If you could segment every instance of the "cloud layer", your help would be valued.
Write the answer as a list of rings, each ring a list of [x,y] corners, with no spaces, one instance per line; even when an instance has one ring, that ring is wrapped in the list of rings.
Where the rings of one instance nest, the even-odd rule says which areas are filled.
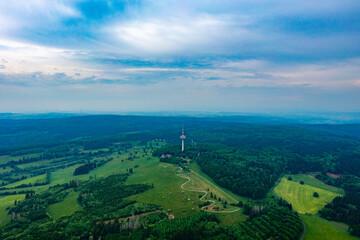
[[[21,0],[0,2],[0,112],[35,111],[77,111],[81,109],[115,111],[172,110],[247,111],[327,110],[332,111],[360,111],[360,4],[356,1],[311,1],[291,2],[279,0],[275,1],[156,1]]]

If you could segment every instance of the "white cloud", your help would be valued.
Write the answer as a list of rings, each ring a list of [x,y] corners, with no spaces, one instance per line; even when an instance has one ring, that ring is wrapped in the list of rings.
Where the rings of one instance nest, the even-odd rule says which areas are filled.
[[[163,16],[162,18],[154,17],[113,23],[105,27],[104,31],[114,42],[121,50],[121,46],[125,45],[130,53],[136,53],[143,52],[155,54],[172,54],[176,53],[182,55],[190,55],[202,52],[216,52],[224,49],[216,49],[216,47],[228,42],[231,37],[237,38],[242,37],[250,38],[254,35],[243,26],[247,24],[247,20],[244,16],[241,23],[240,19],[229,15],[216,15],[203,14],[194,16]],[[237,24],[237,28],[233,27]]]
[[[72,2],[68,0],[17,0],[15,1],[0,1],[0,33],[9,32],[17,30],[24,27],[31,28],[46,27],[46,28],[50,27],[49,24],[58,21],[65,17],[81,17],[81,13],[77,9],[72,6]]]

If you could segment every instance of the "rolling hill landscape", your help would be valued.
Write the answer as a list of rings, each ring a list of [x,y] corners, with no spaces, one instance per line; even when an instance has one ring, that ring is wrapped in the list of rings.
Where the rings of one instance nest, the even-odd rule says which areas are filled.
[[[0,240],[360,240],[360,0],[303,0],[299,1],[261,0],[0,0]]]
[[[2,121],[0,139],[15,139],[2,146],[0,160],[1,167],[0,210],[1,239],[270,239],[357,239],[359,227],[360,151],[360,141],[350,136],[346,137],[322,131],[309,130],[303,127],[288,125],[264,125],[224,121],[220,118],[170,117],[138,117],[99,115],[43,119]],[[182,152],[180,134],[184,125],[186,137]],[[20,145],[12,144],[19,135],[22,140]],[[145,127],[135,131],[134,124]],[[26,124],[32,125],[30,131]],[[330,237],[324,236],[325,231]],[[61,132],[57,126],[62,126]]]

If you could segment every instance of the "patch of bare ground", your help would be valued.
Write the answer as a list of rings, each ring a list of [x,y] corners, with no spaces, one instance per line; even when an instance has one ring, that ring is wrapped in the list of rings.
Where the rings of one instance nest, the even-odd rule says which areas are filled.
[[[328,172],[327,171],[327,175],[330,177],[334,178],[338,178],[342,175],[340,174],[335,174]]]
[[[140,214],[130,216],[119,218],[117,218],[117,220],[122,221],[120,220],[125,220],[125,222],[128,218],[135,217],[140,217],[146,215],[147,215],[158,212],[161,210],[156,210],[154,211],[148,212]],[[106,223],[110,222],[114,222],[116,219],[108,219],[110,220],[105,220],[102,222]]]

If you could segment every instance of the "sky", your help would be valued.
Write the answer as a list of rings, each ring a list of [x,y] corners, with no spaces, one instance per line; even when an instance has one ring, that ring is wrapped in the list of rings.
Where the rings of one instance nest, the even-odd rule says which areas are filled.
[[[305,0],[299,1],[277,0],[270,1],[250,0],[183,0],[179,1],[165,0],[144,1],[140,0],[97,1],[81,0],[15,0],[0,2],[0,112],[81,112],[100,111],[104,112],[159,111],[264,112],[360,112],[360,2],[356,0]]]

